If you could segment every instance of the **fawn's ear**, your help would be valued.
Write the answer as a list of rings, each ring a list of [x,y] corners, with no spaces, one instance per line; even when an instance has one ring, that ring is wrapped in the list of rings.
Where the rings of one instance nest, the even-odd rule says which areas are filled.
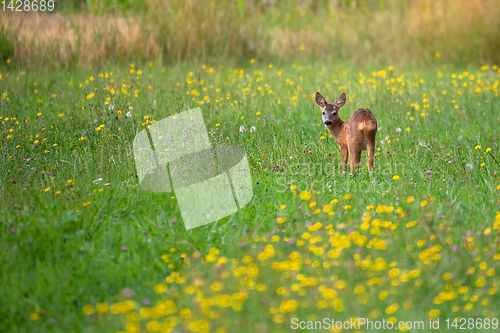
[[[345,105],[346,101],[346,94],[344,93],[342,93],[341,96],[338,97],[334,103],[338,108],[340,108]]]
[[[325,98],[318,92],[317,91],[315,98],[317,104],[321,107],[325,107],[327,104],[327,102]]]

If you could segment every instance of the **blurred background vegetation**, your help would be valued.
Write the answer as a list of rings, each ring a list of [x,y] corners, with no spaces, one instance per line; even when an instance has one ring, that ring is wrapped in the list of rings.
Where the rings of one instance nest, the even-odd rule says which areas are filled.
[[[459,65],[500,62],[500,7],[496,0],[233,0],[58,0],[52,13],[20,13],[6,12],[0,16],[0,57],[5,60],[10,57],[17,65],[28,66],[46,65],[51,67],[92,66],[105,62],[147,61],[160,60],[166,63],[189,62],[245,62],[252,58],[262,62],[314,61],[342,62],[353,64],[429,65],[435,62]]]

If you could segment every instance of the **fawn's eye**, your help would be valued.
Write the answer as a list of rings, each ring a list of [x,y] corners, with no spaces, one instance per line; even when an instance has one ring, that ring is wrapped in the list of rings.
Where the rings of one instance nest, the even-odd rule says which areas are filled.
[[[325,115],[325,112],[322,112],[323,115]]]

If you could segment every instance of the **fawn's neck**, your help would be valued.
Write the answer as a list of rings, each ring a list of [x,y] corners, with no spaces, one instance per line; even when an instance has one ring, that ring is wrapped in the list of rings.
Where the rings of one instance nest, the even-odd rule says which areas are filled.
[[[342,127],[344,123],[345,122],[339,118],[329,126],[328,127],[329,132],[339,145],[344,141],[342,137]]]

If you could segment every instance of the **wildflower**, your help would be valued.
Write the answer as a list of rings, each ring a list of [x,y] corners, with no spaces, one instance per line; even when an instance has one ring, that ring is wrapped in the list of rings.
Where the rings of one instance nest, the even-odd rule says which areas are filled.
[[[108,307],[109,308],[107,303],[101,302],[96,305],[97,312],[100,313],[106,313],[108,311]]]
[[[395,175],[391,178],[394,180],[398,180],[400,178],[399,175]]]
[[[305,191],[300,193],[300,198],[303,200],[309,200],[309,199],[311,196],[310,191]]]
[[[255,125],[254,127],[253,125],[250,129],[250,132],[254,132],[256,129]]]
[[[430,310],[428,314],[430,318],[431,317],[437,317],[440,313],[441,312],[437,309],[432,309],[434,310]]]
[[[285,313],[290,312],[296,309],[297,305],[297,301],[293,300],[289,300],[291,301],[284,301],[280,306],[280,312]]]
[[[481,149],[481,147],[482,146],[479,145],[475,146],[474,150],[475,149]]]
[[[399,132],[397,133],[401,132],[401,128],[399,126],[397,129],[396,127],[396,132]]]
[[[399,308],[399,307],[398,303],[395,303],[386,308],[385,312],[388,314],[392,314],[398,310]]]
[[[132,114],[129,110],[126,114],[126,117],[130,118],[132,115]]]
[[[83,312],[87,315],[90,315],[94,313],[95,311],[94,307],[91,305],[87,305],[83,308]]]
[[[108,108],[111,112],[112,111],[114,110],[114,106],[113,105],[109,105]]]
[[[245,127],[244,126],[240,126],[239,131],[240,132],[242,132],[247,131]]]
[[[167,290],[167,285],[163,283],[158,283],[155,287],[155,292],[159,294],[162,294],[166,292]]]

